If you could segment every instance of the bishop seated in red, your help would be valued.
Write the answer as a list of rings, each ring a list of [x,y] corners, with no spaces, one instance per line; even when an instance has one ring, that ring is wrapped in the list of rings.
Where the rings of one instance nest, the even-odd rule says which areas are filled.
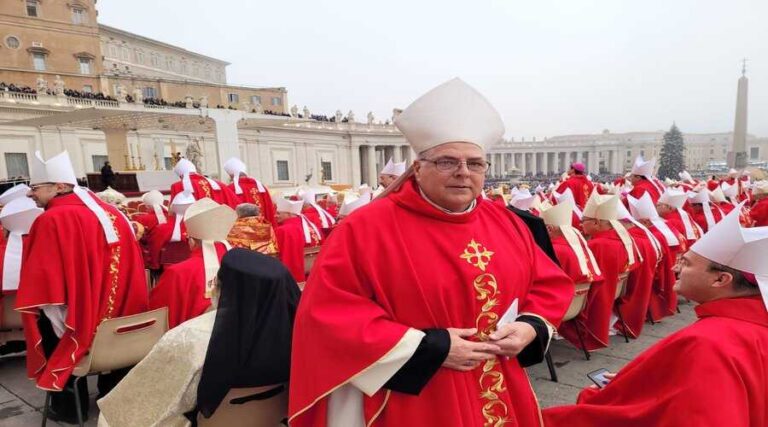
[[[219,181],[204,176],[198,173],[194,165],[186,159],[181,159],[176,165],[174,170],[181,179],[181,180],[171,185],[170,192],[171,201],[180,193],[184,191],[189,192],[194,196],[195,200],[199,200],[202,198],[208,198],[220,204],[229,206],[233,209],[240,203],[239,200],[231,190],[226,185]]]

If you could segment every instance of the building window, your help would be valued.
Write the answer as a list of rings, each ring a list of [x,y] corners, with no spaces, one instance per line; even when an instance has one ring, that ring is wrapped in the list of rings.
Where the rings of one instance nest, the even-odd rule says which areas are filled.
[[[759,159],[759,147],[750,147],[750,159],[755,160]]]
[[[27,153],[5,153],[5,158],[7,173],[8,178],[25,177],[29,177],[29,171],[27,157]]]
[[[128,48],[126,47],[122,47],[121,49],[122,59],[126,61],[130,60],[130,52]]]
[[[107,155],[92,155],[92,161],[93,171],[96,172],[101,170],[101,169],[104,165],[109,159]]]
[[[229,93],[228,96],[228,100],[230,104],[235,104],[239,103],[239,95],[235,93]]]
[[[117,58],[117,47],[113,45],[110,45],[109,48],[109,55],[114,58]]]
[[[251,104],[253,104],[255,106],[257,104],[261,105],[261,96],[259,96],[253,95],[255,96],[251,96]]]
[[[155,88],[153,87],[145,87],[142,89],[143,97],[146,98],[155,98],[156,96]]]
[[[288,160],[276,160],[277,172],[277,181],[289,181],[290,177],[289,176]]]
[[[186,61],[182,61],[181,64],[181,73],[186,74],[188,74],[188,65]]]
[[[151,65],[156,68],[159,67],[159,57],[157,54],[153,53],[151,56]]]
[[[211,71],[210,68],[206,67],[204,70],[204,77],[207,79],[209,79],[211,75]]]
[[[81,8],[77,7],[76,7],[72,9],[72,23],[76,25],[81,25],[86,23],[87,21],[87,16],[85,10]]]
[[[169,71],[174,71],[175,69],[175,61],[172,57],[168,57],[166,60],[166,66]]]
[[[36,71],[45,71],[46,67],[45,54],[41,53],[33,53],[33,66]]]
[[[93,89],[92,85],[84,85],[83,90],[83,92],[88,93],[93,93]]]
[[[626,155],[627,157],[631,157],[632,153],[631,150],[628,150]]]
[[[324,181],[333,181],[332,167],[332,163],[329,161],[321,161],[321,169],[323,174],[322,176]]]
[[[91,74],[91,60],[88,58],[84,58],[80,57],[82,58],[78,58],[80,73],[83,74]]]
[[[36,0],[27,0],[26,3],[26,7],[27,15],[31,17],[37,17],[39,16],[38,12],[39,2]]]
[[[135,53],[136,58],[136,62],[139,64],[144,64],[144,53],[141,51],[137,50]]]
[[[710,149],[710,155],[714,155],[714,149]]]
[[[20,46],[20,42],[18,38],[14,36],[8,36],[5,41],[6,46],[11,49],[18,49]]]
[[[282,105],[282,99],[279,97],[272,97],[271,100],[271,105],[274,106],[278,106]]]

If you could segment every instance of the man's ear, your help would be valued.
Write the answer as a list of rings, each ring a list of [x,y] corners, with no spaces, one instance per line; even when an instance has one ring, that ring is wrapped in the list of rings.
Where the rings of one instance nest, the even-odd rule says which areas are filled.
[[[716,271],[716,280],[710,285],[714,288],[723,288],[727,286],[732,285],[734,281],[734,277],[731,273],[722,271]]]

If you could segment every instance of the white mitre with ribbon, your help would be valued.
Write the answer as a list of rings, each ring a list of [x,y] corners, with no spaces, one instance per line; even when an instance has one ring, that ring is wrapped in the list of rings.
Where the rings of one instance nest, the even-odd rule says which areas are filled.
[[[0,206],[4,206],[11,201],[15,199],[26,197],[31,188],[24,184],[20,184],[12,187],[7,190],[0,195]]]
[[[173,242],[177,242],[181,241],[181,221],[182,223],[186,211],[195,201],[194,196],[188,192],[184,191],[177,194],[171,202],[170,207],[171,212],[173,212],[175,216],[175,222],[170,241]]]
[[[766,262],[766,254],[768,254],[768,227],[741,228],[739,219],[742,203],[721,221],[707,232],[702,238],[692,245],[690,250],[712,261],[755,276],[766,308],[768,308],[768,262]]]
[[[629,196],[627,198],[631,213],[633,217],[639,220],[644,219],[648,220],[661,232],[669,246],[679,246],[680,242],[677,236],[663,219],[659,216],[655,206],[649,193],[645,192],[639,199]]]
[[[571,201],[565,201],[542,211],[541,217],[547,225],[559,227],[564,237],[575,254],[582,274],[588,277],[591,273],[588,264],[588,258],[591,263],[597,275],[602,274],[592,252],[583,236],[572,225],[572,220],[573,206]]]
[[[194,202],[183,214],[188,236],[201,241],[205,274],[205,297],[210,299],[214,285],[213,280],[218,272],[220,265],[215,243],[222,243],[229,251],[231,247],[227,240],[228,235],[237,218],[236,212],[228,206],[219,204],[207,197]]]
[[[179,176],[182,180],[183,190],[188,192],[194,194],[194,188],[191,182],[190,174],[194,173],[198,173],[197,169],[193,163],[185,158],[183,158],[178,161],[173,170],[175,174]],[[209,184],[213,190],[220,190],[220,187],[216,181],[207,177],[203,176]]]
[[[313,190],[309,189],[303,189],[298,192],[298,197],[302,199],[304,203],[310,205],[317,213],[321,222],[322,228],[329,228],[335,224],[335,220],[332,215],[316,203],[317,194]]]
[[[67,151],[64,151],[45,161],[38,150],[34,156],[30,165],[30,186],[45,183],[59,183],[70,184],[74,186],[73,191],[77,196],[96,217],[99,221],[108,243],[115,243],[119,240],[112,221],[106,212],[94,198],[94,195],[87,189],[78,186],[77,179]],[[132,226],[128,224],[131,230],[133,230]]]
[[[302,228],[306,244],[312,244],[312,239],[310,230],[314,231],[320,240],[322,236],[314,223],[310,222],[301,212],[304,204],[304,200],[293,201],[280,196],[274,199],[277,212],[283,212],[298,216],[301,220],[302,224]]]
[[[4,228],[9,231],[4,257],[2,275],[2,291],[14,291],[18,289],[20,275],[23,250],[23,235],[28,234],[31,227],[36,218],[45,211],[37,207],[36,203],[31,199],[26,197],[21,197],[7,202],[0,213],[0,222]]]
[[[587,202],[583,212],[584,217],[608,221],[617,233],[624,246],[628,256],[629,265],[635,264],[634,242],[623,225],[619,221],[619,205],[621,202],[617,195],[600,195],[596,192],[593,192]]]
[[[349,196],[344,198],[344,202],[341,207],[339,211],[339,217],[346,216],[350,214],[355,210],[370,203],[372,194],[368,193],[358,197]]]
[[[159,224],[163,224],[167,223],[166,216],[164,212],[164,205],[163,207],[164,198],[163,194],[157,190],[152,190],[142,195],[142,201],[144,205],[152,209]]]

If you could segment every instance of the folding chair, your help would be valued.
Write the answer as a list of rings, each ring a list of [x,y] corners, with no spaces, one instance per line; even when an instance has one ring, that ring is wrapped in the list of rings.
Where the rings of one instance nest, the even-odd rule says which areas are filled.
[[[73,388],[79,425],[83,427],[82,412],[82,404],[78,391],[78,383],[88,376],[101,374],[133,366],[142,360],[168,329],[168,320],[167,307],[134,315],[110,319],[102,321],[97,328],[92,344],[88,352],[73,371],[74,383]],[[42,427],[46,426],[52,392],[47,392],[44,406]]]
[[[0,345],[2,345],[9,341],[24,341],[23,328],[21,313],[14,310],[16,296],[13,294],[0,297],[0,302],[2,305],[1,312],[2,316],[0,319]]]
[[[614,307],[618,317],[620,323],[623,330],[623,335],[626,343],[629,343],[629,340],[627,331],[627,327],[623,319],[623,316],[618,308],[621,304],[620,300],[626,293],[626,289],[628,277],[629,273],[624,273],[620,274],[616,288],[615,301]]]
[[[570,321],[574,319],[585,309],[589,290],[591,286],[591,282],[577,283],[575,289],[575,294],[567,311],[563,318],[562,322]],[[550,373],[551,380],[558,383],[558,379],[555,367],[550,353],[551,347],[550,348],[545,355],[546,362]],[[590,360],[590,353],[586,350],[581,329],[578,322],[574,322],[581,348],[583,351],[587,360]]]
[[[281,425],[287,417],[287,409],[288,397],[286,385],[278,385],[250,388],[231,389],[210,419],[198,414],[198,427],[276,427]]]

